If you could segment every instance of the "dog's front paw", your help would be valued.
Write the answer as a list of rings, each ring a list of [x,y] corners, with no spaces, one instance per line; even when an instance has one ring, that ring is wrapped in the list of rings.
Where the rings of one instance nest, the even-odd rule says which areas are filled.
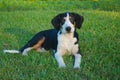
[[[79,69],[81,67],[79,66],[74,66],[74,69]]]
[[[59,68],[65,68],[67,66],[65,64],[61,64],[60,63]]]

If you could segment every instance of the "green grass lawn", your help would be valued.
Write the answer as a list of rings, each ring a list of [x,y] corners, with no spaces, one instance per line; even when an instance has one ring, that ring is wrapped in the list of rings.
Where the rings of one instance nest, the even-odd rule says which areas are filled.
[[[87,10],[71,7],[71,9],[64,9],[64,6],[61,10],[59,7],[58,11],[56,6],[56,9],[49,9],[49,7],[44,10],[45,9],[30,10],[24,11],[26,10],[5,11],[0,11],[0,80],[119,80],[120,78],[120,25],[120,12],[110,11],[91,10]],[[81,52],[82,58],[81,69],[73,69],[73,60],[72,56],[64,56],[65,64],[66,62],[67,67],[62,69],[58,68],[57,62],[56,61],[53,56],[51,51],[48,52],[38,53],[35,51],[31,51],[28,56],[23,56],[19,54],[6,54],[2,53],[3,49],[18,49],[22,47],[29,39],[39,31],[53,28],[53,27],[50,22],[53,17],[58,14],[62,12],[66,12],[67,11],[75,12],[77,13],[84,16],[84,22],[82,27],[80,30],[76,30],[78,31],[80,40],[79,43],[82,53]]]

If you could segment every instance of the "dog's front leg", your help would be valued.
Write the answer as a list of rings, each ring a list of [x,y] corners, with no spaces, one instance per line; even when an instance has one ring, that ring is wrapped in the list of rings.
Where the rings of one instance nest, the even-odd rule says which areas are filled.
[[[66,66],[62,57],[62,56],[58,50],[55,54],[55,57],[58,63],[59,67],[59,68],[66,67]]]
[[[80,68],[81,59],[81,55],[78,53],[73,55],[75,56],[74,68]]]
[[[77,44],[73,46],[72,52],[75,58],[74,67],[75,68],[80,68],[81,61],[81,57],[82,57],[80,54],[79,48],[78,44]]]

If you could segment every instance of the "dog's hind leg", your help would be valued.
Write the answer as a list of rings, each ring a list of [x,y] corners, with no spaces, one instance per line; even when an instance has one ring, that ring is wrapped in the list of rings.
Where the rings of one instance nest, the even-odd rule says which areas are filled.
[[[35,41],[31,40],[22,48],[20,50],[23,55],[27,55],[28,51],[32,50],[33,49],[37,50],[41,49],[41,45],[42,45],[45,39],[45,37],[40,38],[38,41],[33,42]]]
[[[44,37],[38,41],[37,44],[36,44],[31,48],[37,50],[38,52],[42,52],[45,51],[43,47],[42,49],[42,44],[44,43],[45,39],[45,37]]]
[[[19,50],[22,54],[23,55],[27,55],[27,52],[31,50],[32,48],[29,44],[29,42]]]
[[[29,47],[25,49],[24,50],[22,53],[22,55],[27,55],[27,52],[33,49],[31,48],[33,47]]]
[[[42,53],[40,52],[45,52],[46,50],[45,49],[40,47],[41,48],[36,49],[38,53],[39,52]]]

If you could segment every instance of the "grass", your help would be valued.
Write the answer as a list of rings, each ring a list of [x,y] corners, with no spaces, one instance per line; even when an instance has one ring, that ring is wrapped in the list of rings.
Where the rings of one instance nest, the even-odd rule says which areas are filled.
[[[109,11],[91,10],[80,10],[79,8],[63,9],[65,8],[59,9],[57,11],[57,7],[56,5],[56,9],[49,9],[49,7],[44,10],[43,9],[35,10],[30,10],[26,11],[22,10],[8,11],[1,11],[0,14],[0,80],[119,80],[120,78],[120,63],[119,65],[120,57],[120,26],[119,28],[120,24],[119,22],[120,18],[120,12]],[[38,53],[34,51],[29,52],[29,56],[23,56],[19,54],[5,54],[1,51],[4,49],[18,49],[22,47],[33,35],[42,30],[53,28],[53,27],[50,22],[51,20],[55,15],[65,11],[70,11],[78,13],[84,16],[85,20],[81,29],[76,31],[79,33],[79,37],[80,39],[79,43],[82,53],[82,59],[81,68],[76,70],[77,69],[73,69],[73,60],[72,56],[64,56],[65,64],[66,62],[67,67],[62,69],[59,69],[56,61],[52,55],[52,51],[42,53]]]
[[[13,1],[9,0],[0,0],[0,11],[7,11],[5,10],[9,11],[22,10],[33,10],[37,9],[36,10],[40,9],[47,10],[49,6],[50,9],[59,10],[72,10],[77,8],[78,9],[91,10],[89,9],[93,10],[95,9],[99,10],[112,11],[120,11],[120,7],[119,9],[120,5],[119,7],[120,1],[118,0],[73,0],[75,1],[67,0],[66,1],[56,0],[57,1],[52,0],[48,1],[50,0],[11,0]]]

